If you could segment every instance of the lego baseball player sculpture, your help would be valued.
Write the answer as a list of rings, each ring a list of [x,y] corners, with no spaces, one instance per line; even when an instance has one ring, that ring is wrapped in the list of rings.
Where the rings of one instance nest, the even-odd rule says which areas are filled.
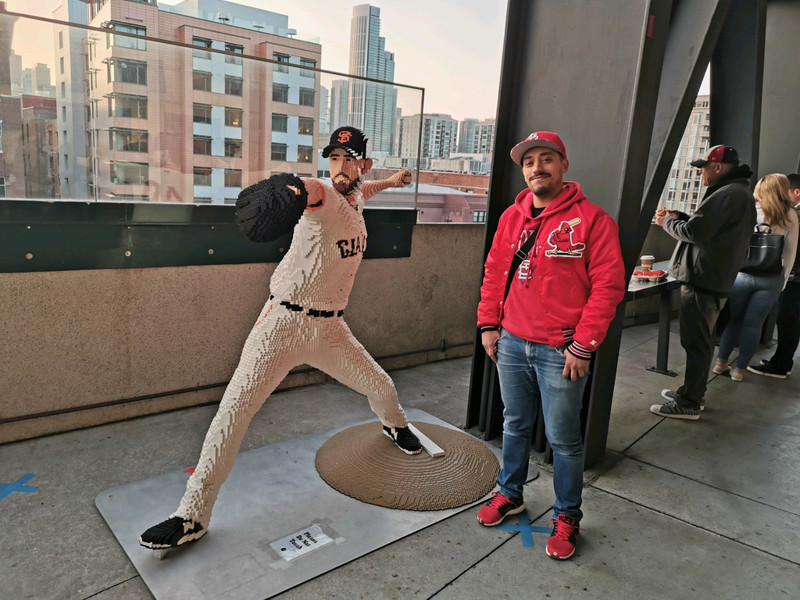
[[[366,139],[359,129],[344,126],[334,131],[323,153],[330,163],[331,184],[279,174],[243,190],[237,202],[237,218],[243,231],[253,241],[269,241],[294,228],[290,248],[272,275],[268,300],[245,343],[240,360],[207,433],[198,463],[188,482],[178,509],[166,520],[146,530],[139,538],[140,545],[156,550],[166,550],[199,539],[206,533],[218,491],[232,468],[250,420],[292,367],[305,363],[322,370],[368,398],[369,404],[382,423],[384,433],[406,454],[418,454],[423,446],[411,430],[391,379],[356,339],[342,317],[366,244],[366,230],[362,212],[364,201],[384,189],[409,185],[412,173],[404,169],[385,180],[361,182],[361,176],[371,168],[372,161],[366,158]]]

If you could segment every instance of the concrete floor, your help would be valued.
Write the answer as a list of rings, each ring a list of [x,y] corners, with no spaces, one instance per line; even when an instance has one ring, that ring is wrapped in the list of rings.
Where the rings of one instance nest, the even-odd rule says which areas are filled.
[[[783,381],[746,374],[742,384],[712,374],[700,422],[665,420],[648,412],[663,387],[675,387],[680,380],[644,370],[655,361],[657,325],[647,325],[624,330],[606,457],[586,475],[583,529],[576,555],[568,562],[553,561],[543,553],[547,535],[534,533],[534,547],[523,547],[520,532],[481,527],[476,521],[477,508],[471,508],[277,596],[282,600],[315,598],[370,599],[630,598],[800,598],[800,468],[800,374]],[[132,600],[152,597],[94,505],[94,498],[101,490],[193,465],[216,407],[205,406],[0,446],[0,485],[17,483],[18,492],[0,486],[0,599],[61,599]],[[277,393],[255,417],[242,446],[243,451],[357,422],[372,416],[364,398],[336,383]],[[392,372],[404,407],[418,408],[452,424],[463,426],[469,381],[470,359],[458,359]],[[525,488],[528,513],[533,526],[547,526],[552,495],[551,475],[546,470]],[[673,331],[669,367],[682,374],[685,358]],[[753,361],[772,353],[764,346]]]

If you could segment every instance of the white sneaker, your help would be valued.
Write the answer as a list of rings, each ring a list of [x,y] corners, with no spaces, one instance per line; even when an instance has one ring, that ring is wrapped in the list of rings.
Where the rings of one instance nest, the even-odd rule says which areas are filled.
[[[727,363],[717,360],[712,370],[713,374],[720,375],[727,373],[730,369]]]

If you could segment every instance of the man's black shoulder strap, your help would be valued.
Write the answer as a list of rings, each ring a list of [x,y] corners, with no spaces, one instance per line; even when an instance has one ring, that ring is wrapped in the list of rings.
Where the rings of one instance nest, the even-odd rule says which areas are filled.
[[[525,259],[535,243],[538,231],[538,227],[533,230],[524,244],[515,251],[510,267],[504,295],[504,301],[507,296],[510,289],[511,283],[520,264]]]

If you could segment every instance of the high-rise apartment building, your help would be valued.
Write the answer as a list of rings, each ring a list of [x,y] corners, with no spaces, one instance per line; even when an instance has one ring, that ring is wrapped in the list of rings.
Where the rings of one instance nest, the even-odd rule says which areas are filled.
[[[53,28],[56,97],[57,167],[58,184],[54,187],[58,197],[66,199],[82,199],[91,198],[89,183],[92,165],[88,144],[91,137],[85,133],[92,128],[87,125],[87,104],[90,112],[95,108],[86,95],[86,81],[96,81],[99,71],[86,72],[85,53],[96,51],[97,44],[103,44],[102,36],[88,33],[86,29],[56,24]],[[64,22],[88,25],[89,15],[87,4],[80,0],[67,0],[56,4],[52,17]],[[37,186],[28,186],[32,191]],[[99,68],[104,65],[98,65],[91,68]]]
[[[329,114],[328,119],[331,131],[348,124],[349,104],[349,85],[350,81],[346,79],[337,79],[332,82],[329,101]]]
[[[22,142],[22,128],[21,101],[19,97],[11,95],[12,88],[11,81],[11,64],[10,60],[14,25],[16,18],[11,17],[0,20],[0,198],[24,197],[24,174],[23,161],[21,156]]]
[[[219,0],[188,0],[160,11],[154,2],[119,0],[90,0],[90,23],[107,31],[86,42],[88,104],[90,109],[87,137],[91,159],[89,196],[98,200],[233,203],[243,187],[278,172],[292,172],[305,177],[316,173],[316,140],[319,118],[319,76],[312,68],[319,64],[321,49],[319,44],[293,39],[287,16]],[[186,47],[172,46],[147,40],[144,36],[179,41]],[[273,59],[274,64],[242,59],[243,54]]]
[[[58,173],[58,128],[56,99],[47,97],[22,95],[22,153],[24,173],[25,198],[55,198],[60,196]]]
[[[458,152],[470,154],[490,154],[494,151],[495,128],[495,119],[486,119],[482,120],[474,119],[466,119],[460,122],[458,141]]]
[[[394,87],[355,79],[350,83],[348,124],[362,129],[370,140],[373,152],[391,152],[395,127],[395,113],[397,105],[397,92]],[[366,4],[353,7],[351,26],[349,69],[350,74],[390,82],[394,82],[394,54],[385,50],[385,40],[380,34],[380,8]]]
[[[710,105],[710,96],[702,95],[697,97],[690,117],[682,138],[658,206],[664,206],[669,209],[681,211],[689,214],[693,213],[702,198],[703,188],[699,170],[688,164],[693,160],[705,154],[709,147]]]
[[[11,93],[15,95],[20,95],[22,92],[22,57],[14,52],[12,50],[9,59]]]
[[[431,160],[449,158],[450,154],[456,151],[458,122],[449,115],[439,114],[422,114],[400,117],[398,124],[395,147],[393,154],[401,158],[403,167],[414,168],[418,167],[415,162],[418,146],[420,150],[419,155],[420,159],[419,168],[426,169],[430,167]]]

